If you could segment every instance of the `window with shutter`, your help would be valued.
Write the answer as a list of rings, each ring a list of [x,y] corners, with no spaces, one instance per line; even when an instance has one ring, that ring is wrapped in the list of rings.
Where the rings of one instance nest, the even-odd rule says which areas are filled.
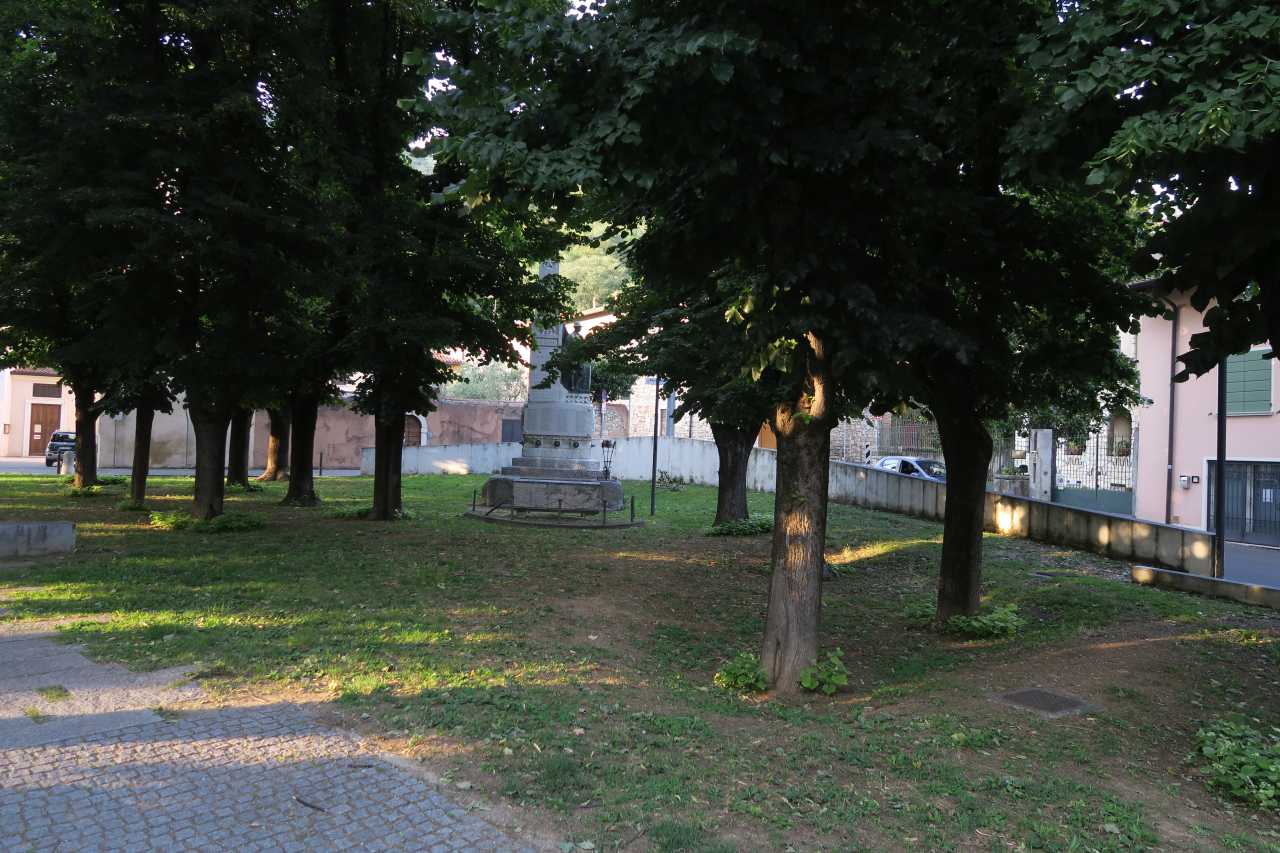
[[[1256,350],[1246,353],[1228,357],[1226,366],[1227,394],[1227,414],[1262,414],[1271,412],[1272,375],[1274,359],[1268,358],[1267,350]]]

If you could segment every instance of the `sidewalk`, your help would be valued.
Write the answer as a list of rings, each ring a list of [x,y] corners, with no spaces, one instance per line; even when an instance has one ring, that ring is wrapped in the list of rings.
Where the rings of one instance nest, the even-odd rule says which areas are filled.
[[[74,647],[53,642],[53,623],[0,623],[0,848],[6,851],[343,850],[482,851],[531,850],[443,797],[432,785],[375,752],[357,736],[319,725],[303,707],[287,703],[174,711],[168,706],[200,699],[204,693],[180,668],[142,674],[91,662]]]

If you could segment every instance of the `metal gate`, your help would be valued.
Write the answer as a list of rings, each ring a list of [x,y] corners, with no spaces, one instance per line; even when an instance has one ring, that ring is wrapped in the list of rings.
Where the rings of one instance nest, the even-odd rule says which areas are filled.
[[[1118,440],[1109,434],[1095,433],[1079,440],[1058,438],[1054,468],[1053,502],[1087,509],[1132,516],[1134,505],[1134,462],[1138,447],[1138,431],[1134,429],[1130,438]]]
[[[1227,461],[1225,471],[1225,533],[1228,540],[1255,544],[1280,545],[1280,462],[1245,462]],[[1209,461],[1208,513],[1209,529],[1217,531],[1215,513],[1216,462]]]

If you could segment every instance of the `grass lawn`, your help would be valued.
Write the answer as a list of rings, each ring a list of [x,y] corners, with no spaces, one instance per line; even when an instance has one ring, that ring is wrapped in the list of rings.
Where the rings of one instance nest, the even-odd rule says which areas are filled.
[[[305,510],[277,507],[283,486],[229,497],[229,510],[264,521],[212,530],[152,528],[145,513],[118,511],[123,484],[75,497],[54,477],[0,476],[0,519],[70,519],[78,523],[79,549],[71,556],[0,570],[4,620],[96,616],[100,621],[69,620],[61,629],[96,657],[145,669],[197,662],[203,685],[223,702],[250,695],[330,702],[332,713],[425,763],[468,797],[484,795],[556,837],[605,849],[695,851],[818,849],[1280,850],[1280,819],[1222,799],[1207,788],[1192,754],[1198,727],[1221,716],[1280,726],[1280,613],[1129,585],[1120,563],[1016,540],[988,537],[985,593],[991,605],[1014,603],[1029,624],[1013,639],[976,641],[923,629],[911,614],[931,601],[942,529],[934,523],[842,506],[832,507],[828,556],[843,576],[824,586],[823,648],[842,648],[851,679],[841,693],[786,702],[738,697],[713,686],[714,671],[740,650],[755,651],[763,627],[769,537],[707,537],[715,491],[697,486],[659,493],[659,517],[643,529],[599,531],[511,528],[458,517],[483,477],[411,477],[404,482],[409,521],[381,525],[342,517],[371,500],[369,479],[321,479],[322,508]],[[1051,721],[990,701],[993,692],[1032,686],[1058,689],[1090,700],[1096,713]],[[180,510],[191,493],[190,479],[154,479],[151,510]],[[752,494],[753,512],[770,512],[771,495]],[[646,510],[648,484],[627,484]]]

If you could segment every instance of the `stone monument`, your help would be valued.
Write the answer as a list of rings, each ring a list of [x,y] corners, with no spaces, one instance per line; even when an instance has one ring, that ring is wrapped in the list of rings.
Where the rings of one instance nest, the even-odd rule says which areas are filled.
[[[591,401],[589,364],[563,371],[558,380],[544,387],[548,374],[545,366],[571,333],[563,324],[535,329],[535,347],[531,353],[528,398],[522,414],[523,440],[522,453],[483,485],[482,496],[487,515],[504,508],[514,514],[550,511],[577,514],[605,514],[623,509],[623,486],[604,466],[601,442],[594,438],[594,413]],[[558,265],[544,264],[542,274],[554,273]]]

